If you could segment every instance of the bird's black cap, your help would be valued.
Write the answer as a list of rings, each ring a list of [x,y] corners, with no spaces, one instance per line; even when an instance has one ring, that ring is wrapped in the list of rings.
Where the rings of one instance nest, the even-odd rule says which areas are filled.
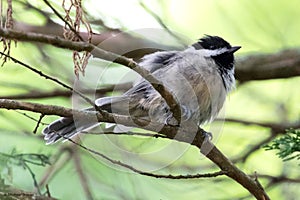
[[[198,40],[198,42],[194,43],[192,46],[196,49],[206,49],[213,50],[222,48],[226,48],[230,49],[231,47],[231,45],[226,41],[222,38],[217,36],[204,35],[206,36]]]

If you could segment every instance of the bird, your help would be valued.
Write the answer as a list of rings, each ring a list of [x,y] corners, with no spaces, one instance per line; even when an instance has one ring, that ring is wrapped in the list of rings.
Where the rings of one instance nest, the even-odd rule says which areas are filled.
[[[198,126],[211,121],[217,116],[225,101],[227,94],[235,88],[234,65],[234,53],[242,47],[240,46],[232,46],[225,40],[218,36],[205,35],[194,43],[182,50],[158,51],[144,56],[138,64],[147,70],[157,79],[162,82],[163,86],[174,96],[181,109],[181,121],[190,121]],[[120,96],[103,97],[95,100],[95,104],[97,108],[111,113],[130,116],[169,125],[178,125],[178,120],[174,118],[172,113],[166,101],[145,78],[140,78],[130,89]],[[42,132],[47,144],[55,143],[62,139],[66,140],[71,138],[83,131],[94,126],[99,122],[86,121],[85,119],[76,119],[73,117],[63,117],[49,124]]]

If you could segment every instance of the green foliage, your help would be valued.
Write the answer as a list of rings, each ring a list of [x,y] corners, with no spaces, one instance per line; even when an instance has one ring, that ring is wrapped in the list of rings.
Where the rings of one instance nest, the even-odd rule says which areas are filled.
[[[271,144],[265,146],[265,149],[268,150],[279,150],[278,154],[277,152],[276,154],[285,161],[291,160],[294,159],[300,160],[300,130],[296,130],[292,129],[291,130],[287,130],[285,135],[274,140],[273,140]]]
[[[195,40],[205,34],[220,35],[235,45],[242,45],[241,53],[250,53],[276,52],[281,49],[300,46],[299,33],[299,0],[294,0],[287,2],[276,0],[271,2],[258,0],[250,1],[241,1],[237,0],[221,1],[217,0],[159,1],[158,6],[154,2],[145,0],[145,4],[162,17],[167,26],[171,29]],[[89,186],[96,199],[200,199],[226,199],[248,195],[244,189],[231,181],[224,179],[177,180],[155,179],[130,173],[126,170],[112,165],[83,151],[81,155],[83,168],[88,180]],[[215,169],[207,167],[212,165],[197,149],[163,139],[108,135],[87,135],[83,144],[110,157],[146,171],[168,174],[187,174],[204,173]],[[15,111],[0,110],[0,152],[7,152],[15,146],[18,151],[0,155],[0,187],[9,181],[13,187],[27,191],[32,191],[33,182],[47,172],[48,168],[40,167],[48,164],[48,157],[38,154],[26,154],[30,152],[41,152],[56,155],[61,151],[61,147],[68,144],[45,145],[41,135],[42,125],[38,130],[36,135],[30,133],[36,126],[36,122]],[[299,119],[299,109],[300,93],[298,92],[299,78],[256,81],[240,84],[235,91],[231,93],[221,118],[226,112],[226,117],[256,122],[291,123]],[[18,42],[17,48],[13,48],[11,55],[36,68],[70,85],[74,85],[72,52],[49,46]],[[127,30],[157,27],[157,23],[134,1],[114,1],[102,1],[101,6],[96,6],[98,1],[85,1],[87,12],[95,19],[102,19],[106,25]],[[253,125],[244,125],[229,123],[224,124],[216,122],[207,125],[207,130],[214,134],[214,143],[227,155],[233,159],[240,156],[249,149],[270,135],[270,129]],[[0,92],[2,96],[25,94],[35,91],[49,92],[63,89],[54,83],[16,65],[8,61],[0,71]],[[51,195],[63,199],[86,199],[73,160],[67,160],[69,154],[64,153],[58,161],[53,163],[56,169],[46,182],[50,187]],[[290,177],[299,175],[299,167],[292,162],[282,163],[273,152],[259,149],[252,154],[240,168],[251,174],[255,171],[264,174],[275,176],[286,173]],[[95,77],[99,78],[99,85],[119,83],[127,77],[127,69],[115,65],[107,69],[105,63],[91,58],[85,76],[80,78],[80,89],[93,89]],[[13,2],[14,20],[42,27],[47,19],[40,13]],[[289,137],[280,142],[275,141],[267,148],[281,151],[277,154],[286,160],[299,154],[299,144],[296,152],[295,134],[288,133]],[[292,186],[299,187],[294,182],[287,185],[278,185],[267,190],[272,199],[298,199],[299,190],[291,191]],[[56,97],[40,99],[26,99],[21,101],[34,102],[71,107],[70,98]],[[47,13],[51,13],[50,9],[46,7],[43,1],[28,1]],[[52,0],[54,6],[63,14],[60,1]],[[43,123],[49,123],[58,117],[48,116],[43,119]],[[21,111],[38,120],[39,114]],[[49,17],[58,23],[64,24],[52,13]],[[156,42],[165,43],[165,37],[157,37]],[[264,187],[270,181],[262,179],[261,182]],[[163,7],[160,11],[160,3]]]
[[[48,156],[42,154],[30,153],[25,153],[17,154],[15,150],[13,150],[11,154],[1,153],[0,151],[0,172],[5,174],[6,175],[6,179],[11,180],[12,178],[11,168],[14,166],[19,166],[28,171],[33,179],[34,185],[37,189],[40,194],[40,192],[37,182],[35,178],[35,175],[33,171],[28,164],[30,164],[40,166],[45,166],[49,164],[50,164]],[[0,185],[5,185],[4,182],[5,181],[0,175]]]

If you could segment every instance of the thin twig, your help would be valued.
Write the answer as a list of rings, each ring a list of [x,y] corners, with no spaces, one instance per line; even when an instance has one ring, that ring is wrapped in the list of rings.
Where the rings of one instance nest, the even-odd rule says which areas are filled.
[[[36,119],[32,117],[25,113],[15,110],[15,112],[16,112],[32,120],[36,122],[39,122],[39,120]],[[45,125],[49,125],[46,123],[44,123],[40,121],[40,122],[40,124]]]
[[[39,195],[41,195],[41,192],[35,176],[35,175],[29,166],[25,163],[23,163],[23,165],[29,172],[33,180],[34,184],[35,187]]]
[[[45,187],[46,189],[46,193],[48,197],[51,197],[50,188],[49,190],[49,185],[47,183]]]
[[[34,134],[36,134],[38,128],[41,122],[41,121],[45,115],[43,114],[41,114],[38,121],[37,120],[37,124],[34,130],[33,131]]]
[[[17,165],[19,165],[21,166],[29,172],[33,180],[34,186],[40,196],[41,194],[41,192],[34,173],[30,167],[29,167],[28,163],[40,166],[45,166],[45,164],[49,164],[48,161],[42,160],[37,161],[35,162],[34,160],[26,159],[27,156],[32,157],[32,156],[41,158],[45,159],[45,156],[40,154],[11,154],[0,153],[0,156],[2,156],[13,160],[16,161]]]
[[[257,176],[260,178],[268,179],[272,181],[271,182],[274,184],[275,183],[277,184],[281,182],[297,183],[300,183],[300,179],[299,177],[297,178],[291,178],[284,175],[276,176],[269,175],[265,174],[258,174]]]
[[[43,72],[36,69],[15,58],[8,55],[4,53],[0,52],[0,54],[11,59],[14,62],[26,68],[43,77],[46,79],[48,79],[73,92],[77,94],[94,107],[96,107],[95,106],[94,102],[80,92],[71,87],[57,79],[43,73]]]
[[[247,148],[247,151],[244,153],[240,153],[243,155],[239,157],[232,160],[233,163],[240,162],[244,162],[242,163],[246,162],[246,161],[250,155],[261,148],[264,144],[266,144],[272,140],[272,139],[276,137],[276,134],[271,134],[271,135],[263,140],[256,144],[251,147]]]
[[[71,139],[64,136],[65,135],[60,135],[60,136],[83,149],[89,152],[101,157],[106,160],[112,163],[130,170],[136,173],[147,176],[158,178],[177,179],[187,179],[206,178],[215,177],[228,174],[224,171],[220,171],[213,173],[200,174],[188,175],[173,175],[169,174],[169,175],[156,174],[147,172],[137,169],[130,165],[124,163],[120,161],[112,159],[105,155],[92,149],[85,146]]]
[[[159,16],[149,8],[141,1],[139,1],[139,3],[144,10],[149,14],[159,23],[161,27],[165,30],[173,37],[183,46],[187,46],[185,42],[177,35],[167,27],[167,26]]]
[[[66,21],[64,17],[62,17],[58,11],[47,1],[49,0],[43,0],[46,5],[54,12],[56,16],[60,18],[77,37],[82,41],[84,41],[83,39],[73,27],[73,26],[68,23],[68,21]]]

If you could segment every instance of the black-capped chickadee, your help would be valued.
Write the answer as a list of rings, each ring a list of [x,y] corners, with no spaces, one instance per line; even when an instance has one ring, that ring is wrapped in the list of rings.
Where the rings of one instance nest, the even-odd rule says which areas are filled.
[[[220,37],[207,35],[198,41],[182,51],[167,51],[157,52],[144,56],[139,64],[151,72],[172,94],[175,97],[181,108],[182,120],[189,120],[198,125],[214,119],[222,107],[227,93],[231,91],[235,85],[234,70],[234,53],[242,47],[236,46],[232,47],[229,43]],[[160,123],[176,125],[178,121],[173,117],[168,105],[158,92],[155,90],[149,82],[141,78],[134,86],[121,96],[111,97],[107,97],[96,99],[95,103],[99,108],[109,112],[124,115],[128,115],[153,121]],[[77,119],[80,121],[75,123],[73,117],[63,117],[53,122],[42,131],[48,144],[54,143],[62,138],[70,138],[88,128],[98,123],[96,122],[84,121],[84,119]]]

